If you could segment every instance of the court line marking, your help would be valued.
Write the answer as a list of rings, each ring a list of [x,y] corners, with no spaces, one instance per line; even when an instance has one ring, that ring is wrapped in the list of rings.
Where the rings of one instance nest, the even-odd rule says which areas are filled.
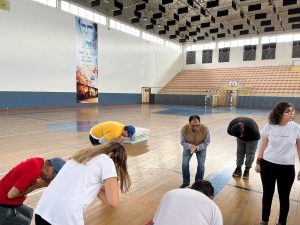
[[[251,192],[257,193],[262,195],[263,193],[264,192],[260,191],[237,185],[233,185],[233,184],[228,183],[224,185],[221,189],[216,195],[217,196],[221,191],[224,187],[224,186],[228,186],[244,190]],[[164,170],[170,171],[174,173],[181,174],[182,174],[182,172],[177,170],[172,169],[168,169],[164,168]],[[290,197],[290,202],[296,203],[300,203],[300,200],[295,199],[291,199]],[[212,180],[210,178],[214,176],[215,175],[214,173],[205,178],[208,180]],[[278,198],[279,198],[278,193],[277,195],[274,191],[274,196]],[[229,175],[230,177],[231,179],[231,174]]]
[[[253,192],[260,194],[264,194],[262,193],[264,192],[255,190],[248,188],[239,186],[237,185],[227,184],[225,185],[240,189],[248,191]],[[290,197],[290,202],[299,203],[300,203],[300,200],[292,199]],[[278,194],[276,194],[275,190],[274,192],[274,196],[278,198],[279,198]]]

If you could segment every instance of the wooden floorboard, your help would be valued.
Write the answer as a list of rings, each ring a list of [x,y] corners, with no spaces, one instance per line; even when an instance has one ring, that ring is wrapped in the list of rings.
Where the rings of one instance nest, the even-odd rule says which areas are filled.
[[[189,114],[198,114],[200,108],[192,107],[170,107],[155,105],[130,105],[128,106],[109,106],[76,108],[16,111],[0,112],[0,178],[15,165],[25,158],[36,156],[47,158],[58,156],[66,159],[78,150],[90,146],[88,137],[89,129],[95,123],[108,120],[116,120],[124,123],[150,129],[151,133],[148,141],[131,145],[125,144],[129,156],[128,163],[129,171],[132,181],[132,188],[129,194],[122,195],[120,207],[113,209],[106,207],[97,199],[85,212],[85,225],[92,225],[106,224],[115,225],[144,225],[152,218],[161,198],[167,191],[180,187],[182,180],[181,170],[182,150],[179,135],[181,127],[187,123]],[[211,134],[211,143],[208,148],[206,162],[205,178],[213,182],[219,191],[214,200],[221,209],[225,225],[258,225],[261,217],[261,209],[262,187],[259,175],[251,170],[249,180],[233,179],[231,174],[235,167],[236,145],[235,138],[227,135],[226,131],[229,121],[238,116],[247,116],[256,120],[261,129],[267,122],[268,111],[245,110],[241,111],[220,110],[216,109],[212,113],[208,110],[201,118],[201,122],[208,126]],[[298,225],[300,220],[300,182],[295,180],[291,195],[291,206],[288,221],[289,225]],[[272,207],[272,211],[269,224],[277,224],[279,206],[277,193],[275,193]],[[39,190],[30,194],[25,203],[35,207],[43,191]],[[191,180],[193,180],[196,172],[196,158],[193,157],[190,164],[191,174]],[[172,109],[174,113],[160,113]],[[299,171],[299,164],[297,159],[296,168]],[[298,113],[295,121],[300,121]]]

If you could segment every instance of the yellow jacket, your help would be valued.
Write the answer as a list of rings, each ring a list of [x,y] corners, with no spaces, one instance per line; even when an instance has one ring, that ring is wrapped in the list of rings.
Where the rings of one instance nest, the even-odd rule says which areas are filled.
[[[124,129],[125,125],[121,123],[114,121],[107,121],[105,122],[104,122],[94,126],[91,130],[90,133],[93,137],[99,139],[105,136],[106,140],[108,141],[112,141],[117,139],[120,138]]]

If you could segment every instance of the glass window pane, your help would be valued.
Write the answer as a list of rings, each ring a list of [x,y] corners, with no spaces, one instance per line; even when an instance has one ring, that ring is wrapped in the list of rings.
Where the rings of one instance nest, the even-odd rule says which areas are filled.
[[[244,40],[242,39],[240,40],[238,40],[238,45],[239,47],[244,46]]]
[[[70,4],[70,13],[75,14],[73,15],[78,15],[78,7],[76,5]]]
[[[100,23],[104,25],[108,24],[107,23],[107,18],[103,16],[100,16]]]
[[[244,45],[250,45],[251,44],[251,40],[249,39],[245,39],[244,41]]]
[[[86,18],[86,10],[84,8],[78,7],[78,15],[83,18]]]
[[[86,10],[86,18],[92,21],[95,21],[96,22],[94,17],[94,13],[88,10]]]
[[[48,0],[48,6],[56,8],[57,6],[57,1],[55,0]]]
[[[218,48],[224,48],[224,44],[225,46],[224,42],[219,42],[218,44]]]
[[[238,44],[237,40],[234,40],[230,42],[230,47],[237,47],[237,42]]]
[[[61,2],[61,10],[67,12],[71,11],[70,10],[70,4],[68,2],[62,1]]]
[[[258,43],[258,38],[251,38],[251,45],[257,45]]]
[[[294,40],[300,40],[300,33],[296,34],[294,34],[293,39]]]
[[[263,44],[271,43],[270,42],[270,40],[269,36],[264,36],[266,37],[262,37],[261,42]]]

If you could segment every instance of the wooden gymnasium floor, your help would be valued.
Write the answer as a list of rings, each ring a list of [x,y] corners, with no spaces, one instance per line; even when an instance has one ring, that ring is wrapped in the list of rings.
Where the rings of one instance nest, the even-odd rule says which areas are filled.
[[[99,200],[95,202],[85,211],[85,225],[144,225],[152,218],[163,194],[172,189],[178,188],[182,181],[181,172],[181,158],[182,150],[179,140],[180,128],[187,123],[189,114],[199,114],[203,123],[210,129],[211,137],[211,143],[208,148],[206,163],[205,178],[211,181],[215,186],[217,195],[214,200],[221,209],[225,225],[249,225],[260,224],[262,189],[259,175],[252,170],[249,181],[231,178],[231,174],[235,167],[236,140],[226,133],[227,126],[230,120],[238,116],[247,116],[256,120],[260,128],[267,123],[267,116],[270,110],[244,110],[216,109],[205,109],[197,107],[146,105],[131,105],[129,106],[109,106],[78,108],[14,111],[0,112],[0,177],[20,161],[28,157],[39,156],[47,158],[58,156],[67,158],[78,150],[90,146],[88,135],[90,127],[98,122],[109,120],[116,120],[124,123],[147,128],[151,130],[151,135],[149,141],[131,145],[126,145],[129,157],[128,162],[133,187],[128,195],[122,195],[121,203],[118,208],[112,209],[104,206]],[[291,195],[291,205],[288,220],[289,225],[299,224],[300,218],[300,181],[295,181]],[[269,225],[275,224],[278,216],[278,195],[275,193]],[[37,190],[29,195],[26,203],[35,208],[43,190]],[[194,177],[196,166],[196,160],[194,156],[190,162],[192,181]],[[296,159],[296,169],[299,170],[299,163]],[[296,117],[296,121],[300,121],[299,113]]]

